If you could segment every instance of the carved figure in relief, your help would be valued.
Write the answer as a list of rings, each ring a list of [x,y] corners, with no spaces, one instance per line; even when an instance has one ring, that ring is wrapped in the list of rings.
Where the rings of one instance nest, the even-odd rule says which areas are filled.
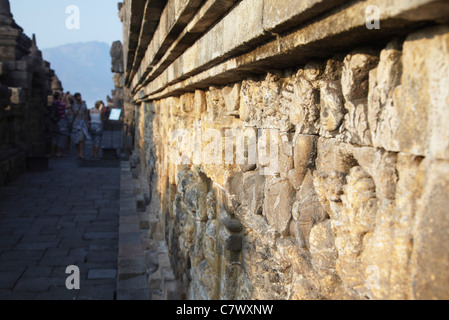
[[[319,119],[320,114],[319,107],[319,92],[307,78],[305,70],[299,70],[296,76],[294,95],[296,110],[296,124],[299,126],[298,129],[300,133],[313,134],[317,133],[317,122]]]
[[[402,55],[401,46],[397,41],[393,41],[380,53],[380,61],[378,67],[370,72],[370,85],[368,101],[368,119],[374,147],[381,147],[391,150],[400,150],[400,149],[394,136],[398,129],[400,122],[398,121],[401,110],[395,106],[393,95],[396,88],[400,85],[402,73]]]
[[[294,108],[293,102],[294,98],[294,81],[295,81],[292,77],[285,79],[285,80],[282,86],[280,94],[279,103],[280,110],[279,110],[281,114],[290,117]]]
[[[377,211],[377,205],[376,188],[373,178],[360,166],[351,168],[350,173],[347,177],[347,184],[344,188],[344,193],[341,197],[343,205],[339,219],[336,224],[336,246],[339,252],[339,260],[337,264],[342,266],[352,265],[351,270],[345,270],[344,274],[348,284],[361,278],[363,274],[359,263],[355,263],[363,250],[366,236],[374,230]]]
[[[348,131],[345,132],[345,140],[351,143],[359,145],[371,145],[372,143],[371,133],[369,129],[368,118],[367,113],[368,113],[366,104],[354,104],[351,102],[347,102],[345,105],[346,110],[348,111],[345,117],[345,124],[344,128]]]
[[[319,85],[318,80],[320,80],[323,75],[324,71],[324,69],[323,65],[317,62],[311,62],[304,66],[304,77],[313,84],[314,84],[315,87]]]
[[[344,129],[345,131],[344,139],[348,142],[360,145],[372,145],[371,133],[369,129],[368,118],[367,101],[369,86],[369,74],[370,70],[376,67],[378,62],[378,57],[371,54],[363,53],[354,53],[347,56],[344,60],[342,74],[342,91],[346,101],[345,106],[348,112],[345,117]]]
[[[298,200],[292,205],[292,214],[294,221],[291,228],[293,228],[292,232],[296,237],[300,247],[309,247],[309,238],[312,227],[317,223],[321,222],[328,218],[328,215],[320,202],[315,190],[311,173],[309,170],[298,194]]]
[[[363,252],[366,242],[374,230],[377,211],[377,203],[376,190],[373,178],[360,166],[354,166],[346,177],[347,183],[343,188],[344,192],[341,196],[342,208],[338,217],[332,220],[332,223],[335,234],[335,246],[338,252],[338,257],[336,263],[336,269],[340,278],[344,284],[356,290],[364,287],[365,281],[363,258]]]
[[[350,54],[344,58],[342,74],[342,91],[345,99],[348,102],[356,103],[362,100],[366,101],[369,87],[369,71],[375,67],[376,67],[379,60],[378,57],[371,54],[361,53],[356,53]]]
[[[323,129],[328,132],[332,132],[338,130],[344,118],[344,105],[341,97],[341,93],[339,88],[339,84],[335,82],[323,82],[321,89],[321,124]]]
[[[280,91],[280,82],[278,76],[270,73],[269,72],[265,80],[261,85],[263,101],[264,116],[274,116],[276,113],[279,106],[278,100]]]
[[[262,110],[263,100],[261,92],[260,83],[252,80],[246,80],[242,82],[241,90],[240,111],[240,116],[241,120],[246,122],[252,126],[257,126],[262,119]]]

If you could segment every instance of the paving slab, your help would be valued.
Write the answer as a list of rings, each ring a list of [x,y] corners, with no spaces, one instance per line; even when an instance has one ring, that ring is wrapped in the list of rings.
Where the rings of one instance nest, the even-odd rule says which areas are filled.
[[[88,275],[88,279],[114,279],[115,281],[117,274],[117,270],[115,269],[93,269],[89,271]]]
[[[102,166],[99,160],[95,166],[89,166],[89,160],[80,163],[73,149],[65,158],[51,158],[49,162],[49,170],[44,172],[26,172],[9,185],[0,189],[0,300],[116,300],[117,280],[119,219],[120,166]],[[71,274],[65,272],[69,265],[76,265],[80,271],[80,290],[67,290],[66,281]],[[91,146],[87,143],[84,155],[89,155]]]

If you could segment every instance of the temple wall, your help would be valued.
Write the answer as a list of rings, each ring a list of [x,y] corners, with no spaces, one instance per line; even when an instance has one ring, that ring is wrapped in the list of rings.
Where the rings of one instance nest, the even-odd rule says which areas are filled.
[[[23,29],[14,22],[13,17],[10,11],[9,1],[0,1],[0,185],[5,184],[27,169],[27,156],[43,156],[49,153],[49,146],[51,139],[47,114],[47,107],[52,101],[52,94],[56,91],[62,91],[62,86],[54,71],[50,68],[50,64],[42,58],[42,54],[37,46],[35,36],[31,39],[23,33]]]
[[[449,238],[449,136],[449,26],[447,22],[449,3],[429,0],[411,1],[273,1],[269,0],[215,1],[128,1],[124,2],[120,12],[124,24],[125,86],[134,108],[125,108],[125,118],[135,126],[134,147],[137,166],[136,177],[146,188],[146,214],[155,218],[167,245],[170,260],[179,288],[190,299],[449,299],[449,252],[445,244]],[[371,19],[374,7],[380,13],[379,30]],[[160,14],[151,16],[151,8]]]

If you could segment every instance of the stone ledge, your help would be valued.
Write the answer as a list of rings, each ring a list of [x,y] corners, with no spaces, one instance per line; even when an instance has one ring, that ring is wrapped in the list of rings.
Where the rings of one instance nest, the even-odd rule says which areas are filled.
[[[179,33],[185,26],[190,19],[201,4],[201,0],[189,0],[187,1],[168,1],[160,17],[159,26],[155,32],[153,39],[148,45],[147,54],[151,55],[156,59],[161,56],[170,45],[171,42],[177,37]],[[136,54],[136,50],[138,55],[142,55],[141,50],[143,50],[143,43],[141,43],[142,48],[138,48],[138,45],[134,46],[130,46],[129,55],[130,60],[128,63],[126,82],[130,81],[137,70],[137,65],[131,62],[135,62],[134,57],[136,57],[136,61],[141,61]],[[137,10],[131,9],[131,21],[142,24],[143,10],[139,7]],[[131,32],[131,35],[136,36],[141,34],[141,31],[137,34]],[[144,26],[140,26],[139,31],[143,29]],[[137,21],[139,17],[141,21]],[[145,59],[147,59],[147,55],[145,55]]]
[[[145,4],[145,0],[127,0],[122,8],[123,12],[125,13],[125,17],[123,17],[124,33],[124,47],[127,49],[124,53],[124,64],[126,69],[131,69],[138,43],[138,37],[140,33],[141,22],[143,15],[143,11]]]
[[[337,9],[300,29],[278,37],[261,45],[260,41],[270,39],[261,34],[266,34],[262,25],[258,22],[239,38],[217,41],[231,37],[239,30],[240,26],[231,21],[242,17],[238,10],[246,2],[242,3],[181,55],[162,73],[134,96],[134,101],[142,101],[158,99],[197,89],[203,89],[211,85],[221,85],[241,80],[251,73],[266,72],[267,68],[285,68],[303,63],[311,59],[328,57],[329,53],[351,49],[364,43],[369,39],[372,43],[396,36],[401,36],[420,26],[427,21],[443,19],[449,13],[449,3],[432,0],[406,1],[372,0]],[[368,30],[366,26],[366,7],[373,4],[379,7],[381,14],[381,30]],[[139,87],[131,89],[142,89]]]
[[[147,48],[155,33],[159,24],[162,11],[166,2],[165,0],[150,0],[146,2],[144,12],[143,19],[136,51],[134,58],[133,65],[135,65],[144,57],[146,48]]]
[[[133,74],[132,86],[144,85],[152,80],[159,75],[180,55],[190,46],[230,8],[238,1],[236,0],[208,0],[198,11],[194,17],[184,29],[175,41],[168,43],[168,47],[163,54],[158,56],[157,53],[162,48],[156,49],[151,46],[148,47],[143,63],[140,64],[138,72]],[[146,83],[141,83],[143,81]]]
[[[119,251],[118,257],[117,288],[117,300],[149,300],[149,293],[145,273],[145,263],[144,250],[140,233],[140,221],[136,198],[128,193],[132,191],[132,195],[134,195],[134,185],[130,168],[130,163],[123,161],[121,167],[121,186],[120,209],[120,219],[118,243]]]
[[[199,38],[205,36],[204,32],[216,23],[221,24],[214,29],[223,30],[223,37],[218,37],[223,43],[224,49],[228,56],[235,54],[234,50],[225,49],[231,43],[239,50],[246,50],[250,44],[244,39],[249,36],[253,45],[263,41],[268,37],[274,37],[275,33],[283,32],[308,20],[346,1],[344,0],[314,0],[310,1],[296,0],[292,1],[266,0],[262,1],[246,0],[242,1],[232,0],[210,0],[205,3],[179,36],[171,45],[159,63],[156,52],[166,48],[150,46],[147,50],[146,58],[138,71],[133,80],[132,87],[136,87],[138,83],[143,86],[151,81],[170,65],[173,61]],[[236,6],[223,21],[217,22],[234,4]],[[252,10],[251,21],[242,18],[247,11]],[[212,31],[212,36],[205,40],[216,42]],[[239,32],[235,31],[236,26],[245,31]],[[215,49],[223,49],[218,47]]]

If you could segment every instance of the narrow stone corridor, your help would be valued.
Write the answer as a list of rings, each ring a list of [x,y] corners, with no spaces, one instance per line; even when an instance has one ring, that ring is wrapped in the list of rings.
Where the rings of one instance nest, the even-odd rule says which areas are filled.
[[[104,99],[99,91],[89,100],[86,90],[94,87],[74,75],[110,73],[92,68],[110,59],[105,55],[84,55],[77,49],[70,52],[89,66],[89,72],[74,67],[69,56],[61,58],[73,77],[63,79],[64,72],[44,59],[35,34],[29,38],[13,18],[9,0],[0,0],[0,300],[160,300],[223,301],[344,300],[449,300],[449,7],[449,1],[433,0],[309,0],[121,0],[111,13],[120,21],[110,52],[114,91]],[[48,170],[31,173],[29,159],[41,159],[57,141],[62,149],[72,116],[72,142],[87,134],[89,120],[95,154],[99,146],[101,161],[76,159],[75,149],[65,158],[50,158]],[[232,314],[234,304],[224,304],[213,310],[181,303],[175,315]],[[105,27],[106,5],[96,3],[95,18]],[[109,133],[97,145],[100,128]],[[82,114],[94,104],[96,109],[87,117]],[[91,156],[91,145],[86,144],[85,156]],[[175,309],[161,307],[171,317]]]
[[[44,172],[26,172],[8,186],[0,188],[0,300],[111,300],[116,298],[116,287],[119,215],[120,175],[119,161],[77,161],[73,149],[66,158],[51,158],[49,162],[49,170]],[[80,290],[70,290],[66,289],[66,279],[71,275],[66,273],[66,268],[73,265],[80,269]],[[91,154],[87,145],[85,155]]]

